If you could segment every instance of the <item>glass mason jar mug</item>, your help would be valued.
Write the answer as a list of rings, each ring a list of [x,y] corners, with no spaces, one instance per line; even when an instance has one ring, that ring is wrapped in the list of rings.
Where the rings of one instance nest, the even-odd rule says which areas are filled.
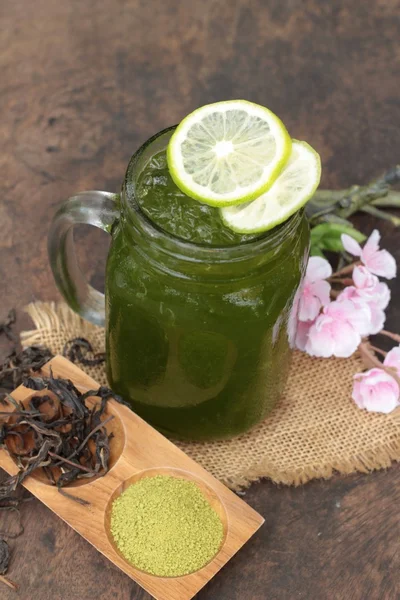
[[[72,197],[63,204],[54,218],[49,237],[50,262],[57,285],[70,307],[92,323],[106,326],[107,375],[111,388],[126,399],[139,415],[163,432],[182,439],[200,440],[228,438],[244,432],[262,420],[276,405],[288,373],[295,317],[295,296],[303,276],[309,249],[309,228],[303,212],[298,212],[285,223],[251,241],[219,248],[184,241],[160,229],[142,212],[136,198],[138,178],[152,156],[166,148],[174,127],[153,137],[136,152],[129,163],[120,195],[96,191],[84,192]],[[96,226],[111,234],[112,240],[107,262],[105,297],[86,282],[78,266],[73,246],[73,226],[78,222]]]

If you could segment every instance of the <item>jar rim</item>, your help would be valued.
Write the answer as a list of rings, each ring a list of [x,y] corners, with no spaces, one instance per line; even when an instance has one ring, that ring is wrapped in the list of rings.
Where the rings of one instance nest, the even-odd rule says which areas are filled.
[[[185,260],[200,262],[221,262],[244,259],[272,250],[281,243],[296,230],[304,211],[298,211],[285,222],[253,239],[235,244],[222,246],[210,245],[184,240],[164,230],[155,223],[143,212],[137,199],[136,190],[137,175],[136,168],[145,151],[156,141],[163,136],[171,135],[178,125],[174,125],[162,130],[145,141],[132,156],[127,167],[123,184],[121,197],[125,215],[134,231],[141,236],[145,236],[158,246],[158,249],[166,253]]]

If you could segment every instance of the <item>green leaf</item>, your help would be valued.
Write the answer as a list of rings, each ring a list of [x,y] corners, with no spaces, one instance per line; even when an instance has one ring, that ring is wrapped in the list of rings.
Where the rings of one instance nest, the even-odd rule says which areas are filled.
[[[323,258],[325,258],[325,256],[322,250],[316,245],[311,245],[310,250],[310,255],[313,256],[319,256]]]
[[[326,235],[331,236],[333,235],[339,237],[343,234],[348,234],[359,242],[363,242],[367,237],[362,233],[353,227],[348,226],[340,223],[326,222],[327,223],[322,223],[312,228],[311,233],[312,239],[320,239]]]
[[[310,238],[311,236],[311,242],[317,242],[323,238],[323,237],[327,232],[326,228],[327,224],[328,226],[330,225],[325,223],[316,226],[311,229]]]
[[[320,240],[320,247],[321,247],[326,250],[339,253],[343,251],[344,251],[343,245],[340,237],[330,236],[325,236],[321,242]]]
[[[325,250],[340,253],[345,251],[341,240],[341,234],[346,234],[352,237],[359,242],[363,242],[366,238],[366,236],[356,229],[350,226],[335,222],[327,222],[318,225],[311,229],[311,246],[313,249],[318,248],[319,253]]]

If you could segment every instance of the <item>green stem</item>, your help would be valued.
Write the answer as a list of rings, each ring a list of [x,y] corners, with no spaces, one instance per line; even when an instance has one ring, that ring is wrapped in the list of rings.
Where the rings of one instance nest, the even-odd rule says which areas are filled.
[[[378,207],[387,208],[400,208],[400,192],[392,190],[390,190],[386,196],[373,200],[371,204]]]
[[[360,210],[377,218],[389,221],[397,227],[400,226],[400,218],[399,218],[392,214],[381,210],[371,205],[364,205]]]
[[[332,213],[341,218],[346,219],[364,207],[379,199],[382,200],[391,193],[390,186],[400,182],[400,165],[397,165],[381,176],[364,186],[355,185],[343,190],[318,190],[306,206],[306,212],[308,217],[313,225],[326,220],[326,216]]]

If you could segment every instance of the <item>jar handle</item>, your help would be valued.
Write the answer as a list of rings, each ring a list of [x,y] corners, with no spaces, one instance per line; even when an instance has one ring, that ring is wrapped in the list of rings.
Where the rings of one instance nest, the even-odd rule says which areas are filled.
[[[87,224],[95,226],[110,233],[113,224],[119,216],[119,195],[101,191],[86,191],[71,197],[63,203],[55,215],[50,228],[48,240],[48,252],[52,271],[58,288],[69,306],[87,320],[97,325],[104,326],[105,320],[105,298],[103,294],[93,288],[86,280],[79,267],[75,253],[73,233],[73,225],[78,224]]]

